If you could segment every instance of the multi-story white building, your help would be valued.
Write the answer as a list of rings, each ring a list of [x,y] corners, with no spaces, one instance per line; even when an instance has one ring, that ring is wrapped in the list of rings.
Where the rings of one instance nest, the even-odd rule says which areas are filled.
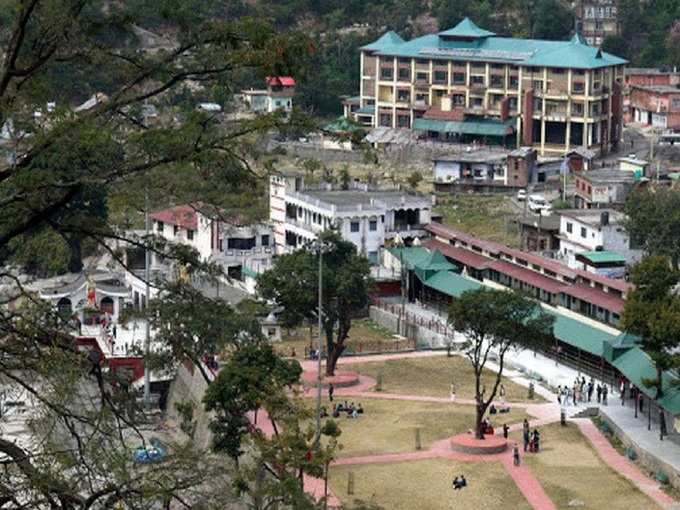
[[[333,189],[329,186],[318,189],[306,189],[302,177],[295,175],[274,174],[270,179],[270,218],[274,228],[277,252],[289,251],[314,240],[320,232],[332,228],[337,230],[343,238],[355,244],[359,252],[365,255],[374,264],[378,264],[380,248],[385,245],[385,241],[400,234],[402,238],[419,237],[425,234],[422,227],[431,221],[432,198],[425,195],[396,190],[372,190],[367,187],[344,190]]]
[[[560,255],[570,268],[592,270],[592,266],[585,264],[577,255],[594,252],[612,252],[618,254],[625,260],[625,264],[632,264],[638,261],[642,255],[642,251],[633,247],[624,226],[625,215],[621,212],[609,209],[600,209],[596,210],[573,210],[561,212],[559,237],[560,243]],[[600,273],[608,273],[604,269]]]
[[[244,281],[269,268],[275,251],[272,226],[262,223],[250,223],[239,217],[224,219],[217,216],[217,211],[201,204],[187,204],[169,208],[152,214],[154,233],[172,242],[190,245],[197,250],[202,260],[215,262],[221,265],[229,276],[238,280]],[[152,254],[152,267],[163,265],[157,254]]]

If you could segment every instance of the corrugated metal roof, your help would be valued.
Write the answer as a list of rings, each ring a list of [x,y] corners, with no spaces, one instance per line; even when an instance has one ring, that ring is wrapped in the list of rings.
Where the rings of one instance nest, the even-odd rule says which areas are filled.
[[[656,389],[645,385],[643,381],[655,379],[657,375],[654,364],[648,354],[638,347],[633,347],[609,362],[625,375],[628,380],[642,391],[646,395],[653,400],[656,396]],[[663,397],[656,402],[672,414],[680,414],[680,392],[677,387],[679,381],[677,376],[668,372],[663,372],[662,381]]]
[[[479,27],[467,17],[466,17],[453,28],[438,33],[441,36],[449,37],[472,38],[486,37],[496,35],[494,33]]]
[[[458,297],[467,291],[479,289],[482,285],[482,284],[470,278],[448,271],[440,271],[431,276],[424,282],[427,286],[452,297]]]
[[[578,254],[578,256],[586,259],[591,262],[596,263],[621,263],[625,264],[626,260],[624,256],[618,253],[610,251],[590,251],[588,252],[583,252]]]
[[[353,112],[352,113],[360,115],[374,115],[375,113],[375,105],[369,105],[367,106],[361,107],[357,109]]]
[[[625,65],[627,60],[601,51],[597,48],[586,45],[582,38],[575,38],[569,41],[555,41],[498,37],[470,23],[462,22],[457,27],[435,34],[430,34],[404,42],[397,34],[389,32],[374,42],[362,48],[376,53],[380,55],[417,58],[430,58],[448,60],[462,60],[496,62],[503,62],[527,66],[544,66],[564,68],[592,69],[616,65]]]

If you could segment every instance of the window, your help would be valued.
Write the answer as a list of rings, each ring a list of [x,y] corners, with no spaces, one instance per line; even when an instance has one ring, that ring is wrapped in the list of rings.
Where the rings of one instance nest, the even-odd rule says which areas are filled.
[[[587,236],[587,231],[585,227],[581,227],[580,232],[582,238],[586,238]]]
[[[369,225],[369,230],[372,231],[376,231],[377,229],[377,220],[370,220]]]
[[[409,102],[410,100],[410,91],[408,90],[402,89],[398,89],[397,92],[397,101],[400,102]]]
[[[397,127],[404,128],[409,128],[410,126],[410,116],[408,115],[398,115],[397,118]]]
[[[190,229],[188,229],[187,232],[187,239],[191,241],[192,240],[194,239],[194,231]]]
[[[380,114],[380,126],[389,127],[391,127],[392,123],[392,118],[391,114]]]
[[[448,78],[448,74],[446,71],[436,70],[434,72],[434,82],[439,83],[446,83]]]
[[[567,222],[566,227],[566,229],[568,233],[572,233],[573,231],[573,224],[571,222]]]
[[[484,76],[476,76],[476,75],[471,77],[471,81],[472,85],[483,86],[484,86]]]
[[[476,107],[482,107],[483,105],[483,98],[475,97],[473,97],[472,100],[473,106]]]
[[[410,79],[411,73],[409,68],[399,68],[398,72],[398,76],[400,81],[409,81]]]
[[[164,223],[162,221],[158,221],[157,224],[157,231],[162,233],[164,229]]]
[[[173,225],[173,234],[175,237],[178,236],[179,232],[179,227],[175,225],[174,227]]]
[[[464,84],[465,82],[465,73],[453,73],[453,83],[456,84]]]
[[[392,80],[394,75],[393,70],[393,68],[388,68],[382,67],[384,68],[381,68],[380,78],[383,80]]]
[[[503,86],[504,81],[504,77],[501,75],[492,75],[491,78],[491,86],[493,87],[502,88]]]
[[[543,89],[543,81],[541,80],[533,80],[532,83],[532,88],[537,91],[542,91]]]
[[[518,103],[518,99],[515,97],[510,97],[508,101],[508,106],[511,111],[517,110]]]
[[[406,64],[410,65],[411,64],[411,60],[408,58],[399,58],[398,60],[399,64]]]
[[[461,94],[454,94],[452,97],[452,101],[454,105],[456,105],[460,106],[465,104],[465,95]]]
[[[585,89],[585,85],[583,82],[579,82],[575,81],[572,85],[572,91],[575,93],[583,93]]]
[[[517,76],[510,76],[510,87],[517,87],[518,85],[519,81]]]
[[[417,72],[416,75],[416,81],[419,82],[428,82],[428,73],[426,72]]]
[[[582,116],[584,107],[583,103],[572,103],[572,115],[578,116]]]
[[[358,221],[353,221],[351,222],[350,223],[350,231],[353,232],[359,232],[360,225]]]
[[[267,247],[265,246],[269,246],[269,242],[270,240],[269,235],[262,235],[261,238],[261,245]]]

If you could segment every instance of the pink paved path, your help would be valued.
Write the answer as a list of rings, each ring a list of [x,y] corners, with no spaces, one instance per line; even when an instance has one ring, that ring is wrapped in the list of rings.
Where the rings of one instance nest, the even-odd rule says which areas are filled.
[[[674,506],[677,508],[677,503],[667,494],[663,491],[658,483],[650,478],[643,474],[635,464],[627,458],[616,451],[607,439],[589,419],[574,419],[583,435],[588,439],[595,448],[602,460],[619,473],[620,473],[632,482],[644,493],[664,508],[668,508]]]
[[[494,455],[475,456],[452,451],[447,440],[435,442],[429,450],[401,453],[390,453],[340,459],[333,461],[333,465],[367,464],[443,458],[460,461],[500,461],[524,496],[535,510],[555,510],[555,506],[529,468],[523,463],[519,466],[514,466],[511,451]],[[616,451],[589,419],[573,419],[583,434],[591,443],[606,464],[633,482],[639,489],[664,508],[677,508],[675,501],[660,488],[659,484],[645,475],[630,461]],[[338,397],[345,396],[399,400],[446,403],[451,404],[474,405],[475,401],[471,399],[456,399],[454,403],[448,398],[409,395],[369,391],[375,386],[376,381],[370,377],[361,375],[359,385],[348,388],[339,388],[334,392]],[[555,403],[532,404],[528,403],[507,403],[511,407],[524,408],[534,419],[530,420],[530,425],[534,427],[546,425],[560,420],[560,407]],[[362,356],[340,359],[339,364],[374,362],[396,359],[427,357],[439,354],[430,352],[409,352],[411,353]],[[316,371],[316,362],[302,362],[304,370]],[[309,387],[303,394],[308,397],[315,395],[315,389]],[[517,423],[510,426],[510,431],[521,430],[523,424]],[[332,495],[334,504],[339,500]]]

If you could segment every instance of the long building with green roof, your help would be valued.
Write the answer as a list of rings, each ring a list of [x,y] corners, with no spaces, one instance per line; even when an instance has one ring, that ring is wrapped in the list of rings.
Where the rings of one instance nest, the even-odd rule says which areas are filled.
[[[345,114],[367,126],[415,129],[432,138],[448,141],[499,143],[510,147],[533,146],[542,155],[564,154],[576,147],[586,147],[599,153],[606,153],[620,141],[622,130],[622,107],[621,84],[627,61],[588,45],[578,33],[570,41],[552,41],[503,37],[479,27],[466,18],[453,28],[407,41],[394,32],[388,32],[375,41],[361,48],[359,97],[345,101]]]

